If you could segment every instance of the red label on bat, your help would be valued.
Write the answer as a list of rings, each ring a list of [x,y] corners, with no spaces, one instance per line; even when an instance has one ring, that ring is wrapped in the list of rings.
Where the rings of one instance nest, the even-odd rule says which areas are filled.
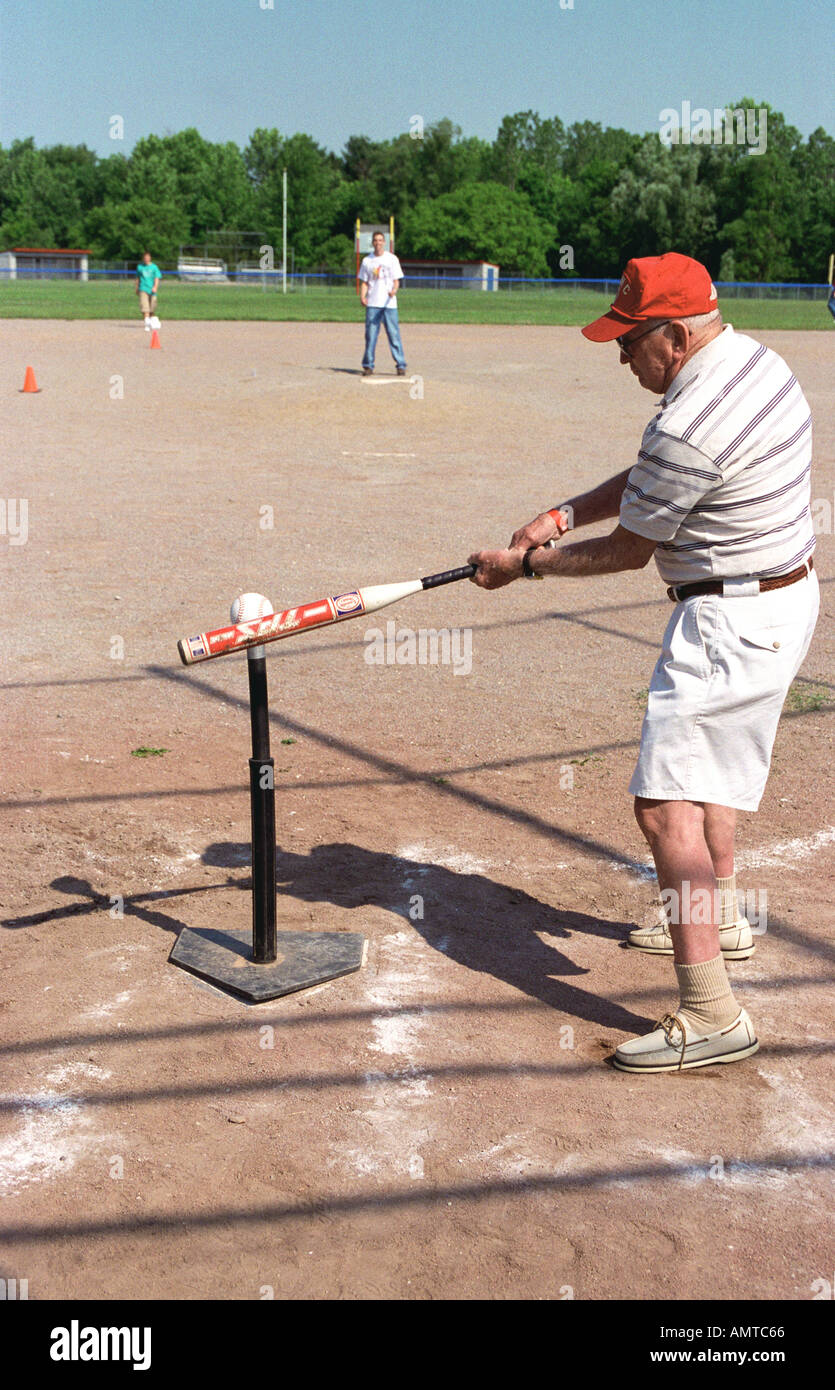
[[[339,596],[334,597],[332,601],[337,612],[343,615],[345,615],[363,610],[363,602],[359,591],[352,591]]]
[[[310,604],[304,605],[299,608],[290,610],[281,615],[281,622],[275,631],[282,631],[302,628],[332,621],[333,617],[333,612],[328,601],[319,601]]]
[[[191,639],[182,639],[181,656],[187,651],[191,660],[200,660],[230,652],[240,651],[299,631],[324,625],[365,612],[366,606],[361,591],[354,591],[316,601],[294,608],[218,629]]]

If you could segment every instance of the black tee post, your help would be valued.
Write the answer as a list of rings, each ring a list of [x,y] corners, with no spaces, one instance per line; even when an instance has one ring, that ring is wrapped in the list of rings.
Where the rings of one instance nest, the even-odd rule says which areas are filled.
[[[276,935],[276,841],[274,763],[270,753],[268,698],[266,659],[261,648],[252,648],[248,653],[248,669],[252,739],[252,756],[249,761],[252,844],[252,924],[253,960],[258,964],[274,962],[277,956]]]
[[[261,1003],[344,976],[361,969],[365,959],[365,939],[360,933],[341,931],[311,931],[305,917],[304,929],[276,932],[276,830],[274,762],[270,754],[269,715],[265,649],[263,645],[247,649],[252,751],[249,766],[252,852],[252,928],[220,925],[182,930],[171,952],[170,960],[183,969],[251,1003]]]

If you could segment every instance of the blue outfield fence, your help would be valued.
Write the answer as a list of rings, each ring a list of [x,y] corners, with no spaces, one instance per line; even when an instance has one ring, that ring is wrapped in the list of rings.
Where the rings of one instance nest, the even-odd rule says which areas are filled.
[[[564,291],[592,290],[614,299],[621,277],[603,278],[572,277],[544,278],[499,275],[491,291],[481,277],[448,276],[439,272],[435,274],[404,276],[403,288],[460,289],[490,293],[501,292]],[[828,297],[831,291],[829,283],[716,281],[717,290],[722,298],[814,299],[820,295]],[[284,277],[281,270],[242,269],[223,272],[223,277],[199,276],[193,273],[180,274],[173,268],[163,271],[163,281],[228,288],[243,284],[281,292]],[[355,273],[325,271],[287,272],[287,291],[304,292],[309,289],[353,287],[356,282]],[[81,280],[78,269],[0,268],[0,283],[12,280]],[[136,279],[136,270],[122,265],[89,265],[87,281]]]

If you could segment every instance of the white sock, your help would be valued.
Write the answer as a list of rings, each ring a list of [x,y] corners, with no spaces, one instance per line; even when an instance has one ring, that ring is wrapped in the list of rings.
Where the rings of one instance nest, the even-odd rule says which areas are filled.
[[[712,960],[694,965],[675,964],[675,968],[680,990],[680,1003],[677,1013],[701,1033],[714,1032],[734,1022],[740,1011],[740,1007],[735,1000],[729,983],[724,961],[721,954]]]
[[[740,915],[737,901],[736,876],[734,872],[730,877],[716,879],[717,889],[719,893],[720,909],[720,926],[729,925],[737,921]]]

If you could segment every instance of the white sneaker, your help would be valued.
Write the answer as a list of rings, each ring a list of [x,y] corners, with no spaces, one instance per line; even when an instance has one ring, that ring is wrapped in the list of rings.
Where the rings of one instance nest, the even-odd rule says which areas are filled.
[[[144,328],[146,332],[151,332],[151,326],[149,320],[145,319]]]
[[[753,933],[747,918],[743,917],[732,923],[719,927],[719,943],[722,956],[726,959],[736,960],[746,959],[753,955],[756,950],[753,939]],[[673,944],[667,923],[661,922],[646,928],[636,928],[629,932],[627,940],[630,947],[647,953],[669,955],[673,955]]]
[[[638,1073],[653,1073],[697,1068],[717,1063],[729,1063],[744,1059],[759,1050],[751,1019],[743,1008],[733,1023],[719,1030],[702,1035],[696,1032],[692,1025],[675,1014],[666,1014],[650,1034],[623,1043],[615,1051],[611,1060],[617,1069]]]

